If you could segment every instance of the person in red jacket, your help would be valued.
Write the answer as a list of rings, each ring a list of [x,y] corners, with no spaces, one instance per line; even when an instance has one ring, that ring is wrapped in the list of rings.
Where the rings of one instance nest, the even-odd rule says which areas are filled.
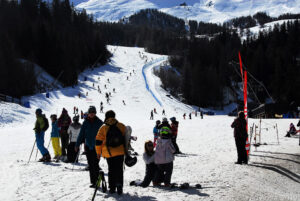
[[[172,143],[176,151],[175,150],[175,154],[177,154],[181,153],[178,146],[176,141],[178,132],[178,128],[179,122],[175,120],[177,119],[175,117],[171,117],[173,118],[170,118],[171,122],[172,139]]]
[[[63,161],[66,160],[66,153],[69,142],[69,136],[67,132],[70,124],[72,123],[70,116],[68,115],[68,111],[64,108],[63,107],[62,113],[59,118],[58,121],[58,126],[60,130],[60,134],[62,147],[62,159]]]

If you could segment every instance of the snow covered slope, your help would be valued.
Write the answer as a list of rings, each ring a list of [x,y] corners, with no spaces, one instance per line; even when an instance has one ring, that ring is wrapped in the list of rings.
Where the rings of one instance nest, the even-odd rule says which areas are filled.
[[[110,21],[117,21],[123,17],[127,17],[142,9],[151,8],[155,8],[167,13],[183,19],[187,18],[193,20],[211,22],[223,22],[232,18],[247,15],[252,15],[260,11],[265,11],[271,16],[277,16],[284,13],[300,13],[300,0],[129,0],[73,0],[74,5],[80,9],[86,9],[88,13],[93,13],[97,20]],[[188,6],[179,6],[185,2]]]
[[[131,126],[133,130],[133,135],[138,137],[137,141],[132,143],[133,148],[139,153],[137,164],[131,168],[126,167],[124,174],[124,194],[120,199],[118,195],[103,194],[100,190],[97,194],[96,200],[144,200],[149,201],[160,200],[240,200],[299,200],[300,167],[299,138],[283,138],[290,122],[298,123],[295,119],[280,120],[276,119],[264,120],[262,127],[269,130],[263,130],[262,141],[268,144],[257,148],[252,147],[251,163],[247,166],[235,165],[236,153],[232,130],[230,126],[234,118],[226,116],[206,116],[202,119],[193,115],[192,119],[183,120],[182,114],[192,112],[192,107],[182,103],[173,98],[169,98],[164,90],[160,88],[160,80],[154,76],[151,70],[165,61],[167,56],[146,53],[143,48],[134,48],[107,46],[113,54],[110,64],[91,70],[86,71],[80,75],[78,86],[50,92],[50,99],[45,98],[45,94],[39,94],[26,98],[31,102],[32,108],[28,109],[11,104],[0,104],[0,139],[1,143],[0,152],[0,201],[29,200],[74,200],[87,201],[91,199],[93,190],[89,188],[89,177],[88,172],[79,170],[87,165],[84,155],[80,157],[80,163],[76,164],[72,173],[72,164],[61,163],[52,163],[44,164],[35,161],[35,150],[31,162],[26,164],[34,142],[34,134],[32,129],[35,121],[34,111],[38,107],[42,108],[48,118],[52,114],[60,115],[64,106],[73,117],[73,107],[77,106],[81,110],[86,111],[90,105],[96,105],[98,112],[101,100],[104,104],[104,112],[112,108],[115,112],[119,121]],[[162,119],[162,108],[166,111],[167,118],[174,116],[179,120],[178,144],[182,152],[187,154],[177,156],[174,162],[172,181],[177,183],[188,182],[192,184],[200,183],[204,189],[173,190],[153,187],[143,188],[129,186],[129,181],[144,178],[145,166],[142,156],[145,141],[153,138],[152,130],[156,119]],[[111,104],[107,104],[105,100],[105,92],[112,92]],[[153,120],[149,120],[150,113],[155,107],[158,111]],[[102,158],[100,165],[107,174],[107,162]],[[48,146],[51,127],[45,134],[45,145]],[[279,145],[274,127],[277,122],[279,129]],[[99,118],[104,119],[104,113],[98,113]],[[251,119],[249,125],[259,122]],[[102,92],[100,95],[97,90],[98,84]],[[50,153],[53,157],[53,150],[50,143]],[[82,94],[81,98],[77,97],[78,92]],[[116,93],[112,93],[115,87]],[[124,106],[122,100],[126,102]]]

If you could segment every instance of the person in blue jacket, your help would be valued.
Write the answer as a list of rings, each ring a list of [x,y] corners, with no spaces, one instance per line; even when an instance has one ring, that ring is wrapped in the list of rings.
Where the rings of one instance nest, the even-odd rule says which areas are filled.
[[[62,153],[62,152],[60,144],[60,137],[58,125],[57,119],[57,115],[53,114],[50,116],[52,123],[51,138],[52,146],[53,144],[54,156],[55,154],[54,159],[59,160]]]
[[[99,129],[103,124],[103,121],[99,119],[96,115],[96,110],[95,106],[90,106],[88,110],[88,115],[86,119],[84,121],[81,128],[75,147],[75,152],[79,151],[79,146],[84,142],[87,149],[86,150],[86,154],[88,162],[89,168],[91,188],[95,188],[100,168],[99,165],[99,160],[96,153],[95,147],[96,141],[95,139]]]
[[[157,141],[157,140],[159,136],[159,130],[158,126],[161,124],[160,120],[157,120],[156,123],[155,127],[153,129],[154,139],[153,143],[155,149]]]

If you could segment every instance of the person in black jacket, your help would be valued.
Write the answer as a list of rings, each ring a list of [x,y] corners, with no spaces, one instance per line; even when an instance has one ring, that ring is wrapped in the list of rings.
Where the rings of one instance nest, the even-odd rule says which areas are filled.
[[[245,146],[246,144],[246,140],[248,136],[246,128],[246,122],[244,112],[240,111],[238,114],[238,118],[235,119],[231,126],[233,129],[234,127],[234,136],[237,149],[238,159],[236,163],[236,164],[240,164],[244,163],[246,164],[248,163],[247,154]]]

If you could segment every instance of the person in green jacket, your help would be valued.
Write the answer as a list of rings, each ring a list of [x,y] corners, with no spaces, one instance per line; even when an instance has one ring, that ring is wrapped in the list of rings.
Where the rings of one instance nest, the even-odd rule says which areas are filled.
[[[51,157],[48,150],[45,148],[44,143],[44,137],[46,128],[46,124],[45,120],[46,118],[44,114],[42,114],[42,110],[39,108],[37,108],[35,113],[37,118],[35,124],[34,130],[35,132],[36,142],[37,146],[43,157],[40,160],[39,158],[39,162],[49,162],[51,161]]]

